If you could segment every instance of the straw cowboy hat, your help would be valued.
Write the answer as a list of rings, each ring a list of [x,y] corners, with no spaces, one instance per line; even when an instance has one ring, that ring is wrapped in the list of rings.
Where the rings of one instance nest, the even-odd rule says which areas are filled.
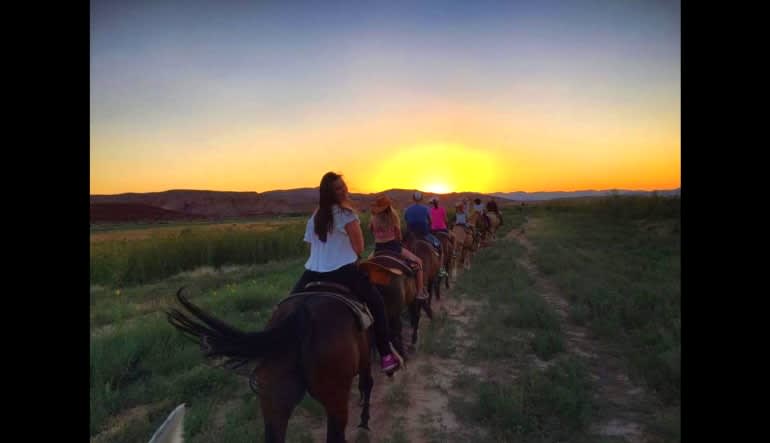
[[[381,196],[374,201],[371,206],[371,211],[374,215],[382,212],[386,210],[392,206],[392,202],[390,198],[386,196]]]

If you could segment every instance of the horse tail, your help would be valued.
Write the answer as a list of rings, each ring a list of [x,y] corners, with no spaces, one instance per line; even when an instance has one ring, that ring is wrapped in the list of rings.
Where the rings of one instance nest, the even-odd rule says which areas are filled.
[[[177,300],[191,314],[193,318],[173,308],[166,312],[169,323],[192,340],[200,344],[205,357],[210,358],[226,357],[224,366],[233,369],[240,367],[252,360],[267,357],[284,352],[299,344],[302,337],[302,332],[307,326],[307,309],[296,309],[287,316],[263,331],[247,332],[242,331],[224,322],[205,312],[181,295],[184,288],[180,288],[176,295]],[[203,324],[194,320],[200,320]]]

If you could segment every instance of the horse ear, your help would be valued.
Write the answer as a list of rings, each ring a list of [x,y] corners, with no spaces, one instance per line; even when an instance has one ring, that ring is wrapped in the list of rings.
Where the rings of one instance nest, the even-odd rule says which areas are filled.
[[[182,403],[171,412],[163,424],[159,427],[151,438],[150,443],[183,443],[183,423],[186,407],[184,403]]]

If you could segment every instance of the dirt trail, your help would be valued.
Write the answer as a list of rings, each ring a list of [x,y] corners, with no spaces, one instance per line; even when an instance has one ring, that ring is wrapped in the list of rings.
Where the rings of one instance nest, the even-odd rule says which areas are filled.
[[[653,419],[642,405],[649,404],[650,400],[645,390],[631,382],[624,368],[619,352],[608,344],[595,339],[587,329],[574,323],[569,317],[570,305],[567,296],[540,272],[532,258],[534,247],[527,237],[526,232],[536,228],[536,221],[529,218],[522,228],[510,232],[505,238],[517,240],[525,249],[527,253],[518,261],[535,280],[538,292],[554,309],[562,320],[562,325],[565,335],[565,344],[567,351],[583,358],[589,370],[596,388],[594,399],[600,406],[600,410],[589,432],[599,436],[621,438],[630,443],[655,442],[659,440],[645,431],[645,424]]]
[[[452,436],[467,435],[469,431],[478,432],[460,424],[449,408],[449,394],[454,378],[462,371],[480,375],[482,368],[463,366],[457,357],[471,342],[464,338],[464,327],[472,320],[473,303],[467,300],[461,300],[442,287],[442,299],[433,301],[434,318],[446,317],[448,321],[456,321],[461,324],[457,329],[455,351],[451,357],[444,358],[426,353],[420,349],[420,340],[416,351],[407,351],[407,369],[399,371],[390,379],[379,371],[379,365],[375,362],[373,366],[374,386],[372,390],[369,431],[358,428],[361,410],[356,380],[351,395],[347,436],[349,442],[368,442],[405,441],[416,443],[446,441]],[[325,441],[325,421],[323,426],[312,431],[314,442]],[[423,335],[432,321],[423,316],[420,323],[420,331]],[[411,328],[408,324],[404,326],[404,339],[411,337]]]
[[[454,350],[449,358],[423,352],[418,339],[417,351],[407,352],[407,368],[398,372],[390,379],[379,371],[379,364],[374,364],[374,385],[371,401],[370,431],[357,428],[361,410],[356,380],[351,396],[347,436],[347,441],[374,443],[396,441],[415,443],[455,441],[471,441],[486,433],[484,429],[470,427],[467,423],[461,423],[449,408],[449,393],[454,391],[452,387],[453,381],[461,372],[484,378],[495,369],[490,366],[479,367],[461,363],[460,358],[474,342],[472,335],[472,322],[481,303],[469,299],[463,294],[458,294],[454,287],[447,291],[443,286],[441,300],[432,300],[435,321],[444,317],[448,323],[455,323],[453,342]],[[325,420],[324,425],[313,430],[313,441],[318,442],[325,441]],[[421,339],[431,321],[423,315],[420,324]],[[408,322],[404,326],[403,336],[407,342],[411,336],[412,330]],[[458,267],[458,275],[465,271]]]

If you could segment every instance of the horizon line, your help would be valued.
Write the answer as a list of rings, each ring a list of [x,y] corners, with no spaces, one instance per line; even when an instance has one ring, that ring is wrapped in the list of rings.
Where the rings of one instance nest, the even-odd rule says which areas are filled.
[[[515,194],[519,193],[528,194],[562,193],[596,192],[619,191],[642,192],[671,191],[681,190],[681,185],[673,188],[640,189],[628,188],[581,189],[572,191],[555,190],[553,191],[496,191],[492,192],[464,191],[456,191],[444,193],[438,193],[426,191],[415,188],[391,188],[384,190],[372,192],[360,192],[350,191],[349,194],[359,194],[370,195],[393,191],[419,191],[424,194],[439,195],[447,195],[464,193],[492,195],[499,194]],[[160,191],[146,191],[142,192],[130,191],[106,194],[104,193],[89,193],[89,196],[114,196],[130,194],[156,194],[172,192],[205,192],[228,193],[250,193],[261,194],[273,192],[284,192],[306,190],[315,190],[320,188],[319,187],[302,187],[283,189],[274,189],[263,191],[226,191],[207,189],[187,189],[179,188]]]

